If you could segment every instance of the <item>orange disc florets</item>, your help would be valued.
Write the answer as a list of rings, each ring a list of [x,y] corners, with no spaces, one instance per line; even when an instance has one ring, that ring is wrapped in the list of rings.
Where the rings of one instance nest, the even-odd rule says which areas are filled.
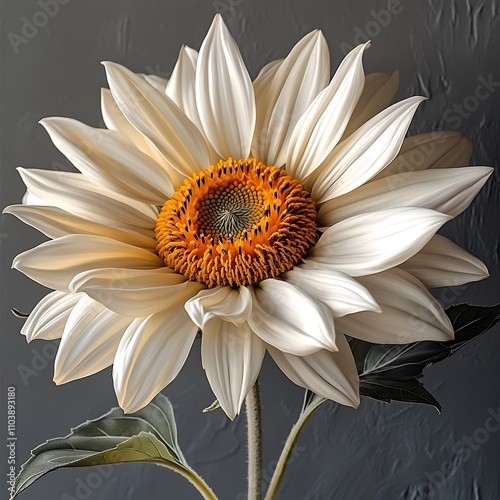
[[[209,287],[250,285],[271,277],[275,277],[295,266],[316,241],[316,211],[314,202],[298,181],[288,176],[284,170],[273,166],[267,166],[254,159],[236,161],[230,158],[210,167],[188,179],[184,183],[164,205],[159,215],[155,229],[158,253],[164,260],[167,266],[174,269],[191,280],[203,283]]]

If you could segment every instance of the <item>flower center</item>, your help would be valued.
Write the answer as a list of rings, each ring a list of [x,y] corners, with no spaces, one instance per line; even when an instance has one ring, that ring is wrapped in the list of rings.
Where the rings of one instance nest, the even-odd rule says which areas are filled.
[[[314,202],[298,181],[287,175],[284,170],[273,166],[267,166],[254,159],[236,161],[230,158],[208,168],[188,179],[183,184],[164,205],[159,215],[155,229],[158,253],[166,264],[191,280],[203,283],[209,287],[250,285],[271,277],[276,277],[296,265],[316,241],[316,210]]]

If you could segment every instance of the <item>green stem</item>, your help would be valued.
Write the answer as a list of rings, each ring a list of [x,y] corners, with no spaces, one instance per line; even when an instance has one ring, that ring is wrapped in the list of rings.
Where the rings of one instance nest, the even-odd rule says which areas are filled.
[[[275,500],[286,468],[290,461],[293,449],[298,439],[300,433],[309,419],[315,411],[325,400],[321,398],[317,397],[310,405],[305,406],[299,417],[299,418],[292,428],[282,451],[275,469],[266,495],[264,500]]]
[[[166,467],[173,469],[187,479],[199,492],[205,500],[218,500],[217,497],[207,483],[193,470],[184,466],[180,467],[176,467],[169,463]]]
[[[261,500],[262,494],[262,442],[261,419],[260,397],[259,393],[258,382],[256,382],[254,386],[247,396],[245,401],[246,405],[246,409],[248,433],[248,500]]]

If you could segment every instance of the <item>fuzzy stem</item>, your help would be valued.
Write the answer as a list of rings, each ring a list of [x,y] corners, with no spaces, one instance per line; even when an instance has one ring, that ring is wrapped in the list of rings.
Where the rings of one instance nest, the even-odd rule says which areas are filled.
[[[248,500],[261,500],[262,494],[262,452],[261,447],[262,441],[260,400],[258,382],[256,382],[254,386],[247,396],[245,401],[246,405],[246,409],[248,433]]]
[[[309,419],[325,399],[317,398],[310,404],[305,406],[299,417],[298,421],[293,426],[287,439],[275,469],[266,495],[264,500],[275,500],[286,468],[290,461],[293,449],[298,439],[300,433]]]
[[[205,500],[218,500],[216,496],[208,484],[204,481],[202,477],[198,475],[195,471],[185,466],[181,467],[177,467],[170,464],[160,464],[174,470],[180,474],[188,480],[199,492],[204,499]]]

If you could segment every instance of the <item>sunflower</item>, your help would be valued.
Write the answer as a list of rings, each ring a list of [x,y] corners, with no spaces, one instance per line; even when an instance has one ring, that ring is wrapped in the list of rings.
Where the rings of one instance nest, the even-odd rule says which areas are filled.
[[[256,381],[266,350],[289,379],[321,396],[355,408],[359,403],[359,379],[346,335],[376,343],[406,343],[418,340],[447,340],[453,337],[452,324],[426,288],[455,285],[484,278],[488,272],[481,262],[444,237],[434,235],[441,226],[466,208],[491,174],[490,167],[466,167],[471,150],[469,142],[456,132],[437,132],[404,138],[422,97],[412,97],[387,107],[396,92],[397,75],[375,74],[365,76],[361,60],[368,43],[351,50],[330,80],[329,49],[320,30],[302,37],[285,59],[266,64],[252,83],[237,46],[218,14],[198,52],[183,45],[170,80],[136,74],[115,63],[104,62],[110,89],[102,90],[102,114],[107,129],[94,128],[68,118],[48,118],[41,121],[56,147],[74,164],[79,173],[19,168],[27,190],[23,203],[5,209],[52,239],[17,256],[12,266],[53,291],[39,302],[21,330],[28,340],[60,338],[53,379],[59,384],[91,375],[113,364],[113,381],[119,404],[128,413],[142,408],[178,375],[200,330],[202,363],[211,387],[225,413],[233,420]]]

